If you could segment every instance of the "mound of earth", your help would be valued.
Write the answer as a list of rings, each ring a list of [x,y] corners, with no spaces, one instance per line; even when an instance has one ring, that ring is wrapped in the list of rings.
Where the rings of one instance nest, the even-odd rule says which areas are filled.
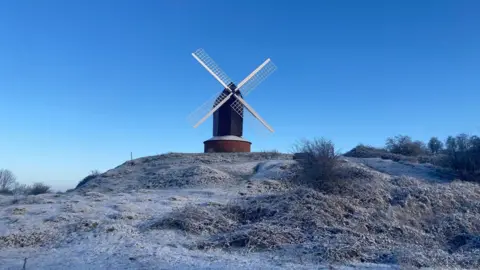
[[[287,154],[271,153],[227,153],[205,154],[189,154],[173,153],[162,155],[141,158],[126,162],[119,166],[102,174],[90,177],[75,189],[82,191],[117,192],[127,192],[147,188],[159,189],[163,188],[208,187],[216,187],[227,186],[236,183],[236,181],[244,180],[255,173],[255,169],[258,164],[267,160],[291,160],[292,156]]]
[[[478,184],[454,181],[448,175],[436,172],[433,166],[364,158],[343,158],[336,170],[337,188],[327,192],[310,188],[301,181],[299,164],[289,155],[273,153],[244,153],[240,154],[171,154],[141,158],[126,163],[86,181],[73,192],[22,197],[0,196],[0,265],[5,269],[22,269],[26,257],[26,269],[84,269],[87,265],[91,269],[362,269],[456,268],[480,269],[480,188]]]
[[[430,178],[421,179],[400,175],[397,167],[393,167],[394,175],[376,171],[362,164],[346,159],[338,169],[342,187],[329,195],[309,188],[296,188],[274,194],[247,196],[223,205],[190,205],[173,212],[151,224],[151,229],[175,229],[203,237],[194,244],[194,248],[205,249],[218,248],[229,249],[241,247],[250,250],[289,250],[284,256],[295,254],[302,257],[304,261],[319,261],[326,263],[352,261],[397,264],[410,267],[436,267],[451,266],[480,268],[480,221],[480,189],[477,184],[441,181],[432,183]],[[420,168],[413,168],[409,174],[414,175],[419,172]],[[268,161],[263,166],[274,167],[275,162]],[[426,167],[425,172],[419,175],[427,175],[430,168]]]

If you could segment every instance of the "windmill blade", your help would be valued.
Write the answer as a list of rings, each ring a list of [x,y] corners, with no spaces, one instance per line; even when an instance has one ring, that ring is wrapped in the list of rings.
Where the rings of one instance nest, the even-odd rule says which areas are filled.
[[[271,74],[276,70],[276,67],[270,59],[270,58],[265,61],[256,69],[248,76],[242,81],[241,81],[237,87],[237,91],[239,89],[242,94],[243,97],[245,97],[253,90],[263,81]]]
[[[243,134],[245,138],[250,137],[254,137],[260,139],[260,138],[264,139],[268,139],[273,133],[264,126],[254,115],[245,111],[245,113],[243,119]]]
[[[235,97],[250,113],[256,118],[268,129],[272,132],[274,132],[274,131],[260,116],[248,103],[239,96],[235,94],[234,95]],[[237,112],[238,114],[238,111]]]
[[[239,89],[243,97],[247,96],[251,91],[255,88],[272,73],[276,70],[276,66],[273,63],[270,58],[265,61],[248,76],[238,84],[237,90]],[[243,104],[237,98],[231,105],[232,108],[243,118]]]
[[[221,83],[224,88],[231,90],[228,86],[232,81],[213,59],[202,49],[199,49],[195,51],[192,55],[215,79]]]
[[[223,90],[213,96],[198,108],[189,115],[187,119],[193,126],[195,128],[199,126],[202,123],[211,115],[220,108],[223,104],[229,100],[233,93],[228,94],[227,92]]]

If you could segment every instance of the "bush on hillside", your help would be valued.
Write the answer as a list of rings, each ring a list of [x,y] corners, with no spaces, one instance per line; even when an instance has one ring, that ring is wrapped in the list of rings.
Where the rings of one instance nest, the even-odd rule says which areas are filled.
[[[429,163],[436,166],[452,169],[459,173],[459,177],[465,180],[470,181],[480,182],[480,137],[476,136],[470,136],[466,134],[460,134],[456,136],[449,136],[446,140],[444,145],[437,137],[432,137],[428,143],[428,149],[423,142],[418,141],[414,141],[408,136],[400,135],[387,139],[386,145],[385,149],[362,145],[359,145],[345,154],[344,156],[364,158],[378,158],[387,159],[395,161],[405,161],[419,163]]]
[[[378,158],[391,159],[391,157],[395,157],[396,155],[391,153],[384,149],[366,145],[360,144],[355,147],[343,155],[350,157],[365,158]]]
[[[423,142],[419,141],[413,141],[410,136],[402,135],[398,135],[392,138],[387,138],[386,143],[386,148],[389,152],[402,155],[409,156],[416,156],[428,154],[428,151],[426,146]]]
[[[344,154],[344,156],[350,157],[365,158],[379,158],[391,160],[396,161],[400,161],[417,162],[417,158],[405,156],[403,155],[390,153],[385,149],[361,144]]]
[[[298,161],[303,171],[302,179],[306,184],[316,189],[323,190],[331,190],[336,184],[335,169],[339,162],[339,154],[335,149],[334,142],[323,138],[311,140],[303,140],[296,144],[294,147],[295,152],[302,153],[302,157]]]
[[[416,157],[418,161],[418,163],[428,163],[436,166],[448,168],[450,167],[449,164],[448,157],[447,155],[442,153],[437,153],[439,154],[431,155],[424,155]]]
[[[28,189],[28,194],[31,195],[37,195],[41,194],[50,193],[51,191],[51,187],[43,183],[39,182],[35,183],[30,187],[26,189]]]

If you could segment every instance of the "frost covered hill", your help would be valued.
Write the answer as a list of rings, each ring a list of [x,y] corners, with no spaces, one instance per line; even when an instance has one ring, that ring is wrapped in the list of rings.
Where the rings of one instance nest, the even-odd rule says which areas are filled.
[[[85,181],[75,191],[62,194],[48,194],[19,198],[14,202],[11,197],[0,196],[0,269],[22,269],[26,257],[26,269],[299,269],[391,269],[429,267],[435,269],[478,269],[480,265],[480,187],[476,184],[454,181],[451,175],[439,173],[434,166],[402,163],[372,158],[343,158],[337,170],[339,189],[328,193],[318,192],[298,182],[299,166],[291,155],[270,153],[216,154],[179,154],[175,153],[136,159]]]
[[[162,155],[141,158],[129,161],[92,179],[85,183],[81,183],[77,190],[81,191],[85,190],[107,192],[129,191],[141,189],[160,188],[211,187],[220,186],[224,187],[233,186],[238,186],[240,179],[246,179],[251,176],[256,166],[267,160],[282,160],[282,163],[288,164],[288,160],[292,160],[292,155],[266,152],[264,153],[235,153],[225,154],[221,153],[213,154],[189,154],[173,153]]]

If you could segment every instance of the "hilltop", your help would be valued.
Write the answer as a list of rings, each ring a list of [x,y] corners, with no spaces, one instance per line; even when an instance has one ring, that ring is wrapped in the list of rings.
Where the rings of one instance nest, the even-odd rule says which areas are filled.
[[[315,269],[322,266],[340,269],[396,269],[408,267],[453,268],[479,268],[480,262],[480,185],[455,180],[453,175],[432,165],[372,158],[341,157],[336,171],[336,186],[327,192],[315,189],[301,182],[301,167],[292,155],[276,153],[194,154],[171,153],[163,155],[145,157],[126,162],[104,173],[87,178],[71,192],[59,194],[47,194],[17,198],[14,202],[10,196],[0,196],[0,263],[7,269],[20,269],[27,257],[26,269],[84,269],[86,264],[95,269]]]

